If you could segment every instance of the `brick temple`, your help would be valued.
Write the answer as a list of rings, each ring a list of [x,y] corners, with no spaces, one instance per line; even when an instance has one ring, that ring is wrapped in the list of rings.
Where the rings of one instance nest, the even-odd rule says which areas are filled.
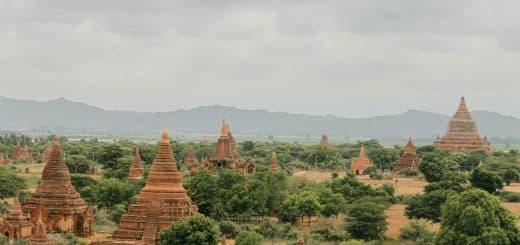
[[[358,157],[352,160],[351,165],[351,171],[357,175],[361,175],[366,168],[372,165],[372,163],[370,159],[366,156],[366,154],[364,146],[361,146],[360,150],[359,155]]]
[[[471,151],[482,150],[489,154],[493,153],[493,148],[486,137],[481,138],[478,133],[476,124],[467,108],[464,97],[462,97],[457,110],[449,122],[449,126],[445,136],[436,140],[434,146],[441,149],[446,149],[456,151]]]
[[[134,160],[130,167],[128,176],[128,180],[133,181],[135,181],[143,179],[144,168],[142,164],[142,161],[140,155],[139,149],[140,148],[136,147]]]
[[[14,160],[23,160],[32,161],[32,154],[29,152],[28,147],[26,144],[22,148],[19,143],[19,141],[13,151],[12,158]]]
[[[409,137],[407,145],[404,148],[403,153],[392,170],[395,174],[407,168],[417,169],[420,160],[416,152],[416,150],[413,144],[411,137]]]
[[[0,154],[0,165],[8,165],[10,162],[9,157],[8,159],[7,155],[3,154]]]
[[[329,139],[327,133],[324,132],[321,137],[320,141],[320,145],[327,146],[327,147],[330,146]]]
[[[50,145],[49,144],[43,152],[42,155],[42,163],[47,163],[49,162],[52,151],[52,146]]]
[[[30,218],[23,213],[19,200],[18,195],[17,195],[11,208],[11,211],[9,215],[3,219],[2,227],[1,225],[0,229],[1,233],[7,237],[11,240],[16,240],[32,236],[32,229],[33,225],[31,222]]]
[[[121,218],[118,230],[115,231],[113,235],[114,244],[136,244],[136,241],[146,244],[156,244],[159,232],[170,227],[171,223],[187,218],[193,215],[197,212],[197,208],[192,202],[186,191],[182,185],[181,173],[178,171],[176,162],[170,144],[168,133],[164,130],[157,153],[145,186],[141,191],[134,204],[128,208],[128,213],[123,215]]]
[[[38,215],[42,215],[45,222],[47,231],[63,233],[74,233],[79,236],[88,236],[92,235],[92,228],[93,210],[85,204],[79,193],[75,189],[71,183],[69,170],[65,164],[62,151],[57,137],[55,137],[54,144],[50,158],[43,171],[42,178],[35,191],[31,196],[23,207],[23,211],[33,217]],[[36,225],[34,219],[32,225]]]
[[[32,237],[30,240],[29,245],[56,245],[57,243],[56,241],[47,237],[46,227],[44,217],[45,219],[44,214],[45,213],[43,209],[38,209],[38,212],[34,213],[36,214],[30,218],[32,219],[34,224]]]
[[[231,132],[228,122],[224,118],[222,125],[220,135],[217,143],[215,156],[211,158],[206,162],[203,162],[203,167],[213,171],[222,168],[234,169],[239,171],[244,174],[255,170],[254,165],[248,167],[245,160],[239,155],[236,141]]]
[[[273,152],[271,157],[271,161],[268,169],[270,172],[274,172],[275,173],[279,171],[279,167],[277,161],[276,153],[274,152]]]
[[[193,150],[192,147],[190,147],[187,153],[186,157],[184,161],[184,166],[189,167],[193,167],[193,166],[198,164],[198,162]]]

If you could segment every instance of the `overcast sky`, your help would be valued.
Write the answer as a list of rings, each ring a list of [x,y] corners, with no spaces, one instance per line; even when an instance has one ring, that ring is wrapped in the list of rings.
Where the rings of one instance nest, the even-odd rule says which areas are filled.
[[[64,0],[56,1],[0,0],[0,95],[16,98],[45,100],[63,97],[108,109],[148,111],[163,111],[192,108],[197,106],[219,104],[249,109],[335,115],[353,117],[401,113],[411,108],[451,114],[456,108],[460,96],[465,95],[471,110],[489,110],[520,117],[520,1],[496,1],[336,0],[218,0],[152,1]]]

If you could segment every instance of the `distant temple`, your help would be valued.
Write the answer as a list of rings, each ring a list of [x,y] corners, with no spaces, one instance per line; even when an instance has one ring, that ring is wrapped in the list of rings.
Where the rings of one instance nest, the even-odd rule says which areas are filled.
[[[21,206],[19,202],[18,195],[17,195],[11,208],[11,213],[5,218],[4,218],[2,226],[0,228],[1,233],[7,237],[11,240],[17,240],[23,238],[32,236],[32,229],[33,225],[31,222],[30,218],[23,213]]]
[[[193,151],[192,147],[190,147],[187,153],[186,157],[184,161],[184,165],[188,167],[190,167],[194,165],[192,164],[197,164],[198,162],[196,157]]]
[[[246,160],[241,157],[238,152],[237,144],[231,132],[230,127],[227,121],[223,119],[220,135],[217,143],[215,156],[206,161],[205,162],[203,158],[203,167],[209,170],[215,170],[219,168],[223,168],[234,169],[239,171],[244,174],[247,172],[254,172],[255,168],[254,166],[247,167]]]
[[[44,223],[46,224],[46,230],[54,232],[67,233],[74,233],[80,236],[88,236],[92,235],[92,221],[94,214],[92,209],[86,205],[84,201],[71,183],[70,174],[68,169],[64,161],[62,151],[57,137],[55,137],[54,144],[49,162],[46,165],[43,171],[42,178],[35,191],[28,200],[22,209],[32,217],[43,216]],[[37,225],[35,220],[33,220],[33,225]]]
[[[14,150],[12,155],[12,159],[16,161],[17,160],[25,160],[32,161],[32,156],[29,151],[27,145],[24,145],[23,149],[18,142]]]
[[[171,147],[168,133],[164,130],[157,153],[145,186],[141,191],[135,202],[128,209],[128,213],[123,215],[120,221],[119,228],[113,234],[113,244],[137,244],[136,241],[146,244],[156,244],[159,232],[170,227],[171,223],[193,216],[197,212],[197,208],[192,202],[186,191],[183,187],[181,174],[178,170],[177,165]],[[94,244],[110,244],[110,242],[100,242]]]
[[[0,165],[8,165],[10,162],[9,157],[8,159],[7,155],[3,154],[0,154]]]
[[[330,146],[328,135],[324,132],[321,137],[320,141],[320,145],[327,146],[327,147]]]
[[[413,144],[411,137],[409,137],[407,145],[404,148],[402,156],[400,158],[397,162],[392,171],[397,173],[407,168],[411,168],[416,169],[418,165],[420,160],[416,152],[416,150]]]
[[[276,153],[274,152],[273,151],[271,158],[271,162],[268,169],[270,170],[268,171],[275,173],[279,171],[279,169],[277,161]]]
[[[136,147],[135,153],[135,157],[133,162],[129,170],[128,179],[131,181],[135,181],[143,179],[144,167],[143,167],[138,147]]]
[[[357,175],[363,174],[363,171],[368,167],[372,165],[372,163],[370,159],[366,156],[366,154],[364,146],[361,146],[360,150],[359,155],[358,157],[352,160],[351,167],[352,172],[356,174]]]
[[[493,153],[493,148],[486,137],[482,138],[478,135],[476,124],[472,118],[467,108],[464,97],[462,97],[458,108],[450,121],[448,130],[445,136],[436,140],[434,146],[441,149],[445,149],[457,151],[469,151],[482,150],[489,154]]]

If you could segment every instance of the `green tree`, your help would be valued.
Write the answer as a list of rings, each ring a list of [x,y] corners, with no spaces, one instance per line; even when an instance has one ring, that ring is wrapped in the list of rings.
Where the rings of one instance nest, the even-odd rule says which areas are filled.
[[[471,177],[471,182],[473,187],[479,188],[487,191],[490,193],[496,193],[498,189],[499,190],[503,188],[503,182],[502,178],[498,173],[480,168],[477,168],[472,172]]]
[[[195,215],[186,220],[179,221],[172,224],[169,229],[164,230],[160,234],[160,244],[163,245],[177,244],[190,245],[197,245],[201,244],[214,245],[218,244],[218,231],[215,229],[213,221],[208,218],[201,215]]]
[[[506,210],[496,198],[484,191],[476,189],[472,189],[456,195],[450,196],[442,208],[441,228],[435,239],[435,244],[520,244],[520,231],[517,226],[515,217],[510,211]]]
[[[23,178],[19,177],[15,171],[10,169],[6,167],[0,167],[0,198],[6,198],[13,197],[22,190],[26,188],[27,188],[27,186]]]
[[[419,169],[423,174],[425,178],[428,182],[435,182],[440,180],[444,172],[447,171],[447,167],[446,163],[441,155],[435,152],[431,153],[426,153],[421,160],[419,164]]]
[[[100,179],[97,183],[93,188],[93,192],[95,201],[97,206],[106,208],[110,210],[117,204],[127,204],[133,198],[136,193],[133,185],[127,182],[116,179]]]
[[[217,220],[220,220],[223,216],[223,206],[221,197],[219,193],[220,192],[220,188],[217,183],[217,178],[209,172],[205,170],[202,170],[196,175],[192,177],[188,185],[188,189],[190,196],[194,202],[198,205],[199,211],[201,213]]]
[[[235,241],[235,244],[238,245],[261,245],[264,239],[261,235],[253,231],[241,231]]]
[[[314,192],[308,191],[304,191],[299,194],[297,199],[296,200],[296,206],[299,213],[303,216],[307,216],[308,218],[308,225],[310,226],[311,217],[318,214],[321,210],[322,209],[322,205],[320,204],[319,199],[316,193]]]
[[[117,168],[117,160],[122,157],[124,156],[124,152],[122,148],[119,144],[106,144],[101,147],[97,155],[97,158],[99,162],[103,165],[103,168],[113,168],[111,169]]]
[[[337,217],[340,212],[344,211],[344,210],[346,206],[346,202],[342,195],[339,193],[333,193],[331,189],[324,187],[319,190],[318,194],[319,198],[319,202],[321,203],[322,207],[321,214],[326,217],[329,217],[333,215]]]
[[[379,147],[377,148],[369,149],[367,152],[368,157],[373,161],[374,166],[381,169],[382,170],[391,169],[395,164],[399,157],[399,153],[395,149],[391,149]]]
[[[279,220],[282,222],[290,223],[294,224],[299,220],[297,219],[301,216],[298,209],[296,202],[298,198],[297,195],[290,195],[283,203],[279,214],[278,215]]]
[[[400,239],[405,240],[410,240],[415,242],[418,244],[433,244],[433,241],[435,233],[430,230],[427,223],[423,220],[412,220],[410,223],[400,229]]]
[[[83,174],[88,173],[93,165],[91,161],[87,159],[88,158],[83,155],[70,155],[66,157],[65,162],[68,168],[71,173],[81,173]]]
[[[116,178],[122,180],[126,180],[128,177],[129,170],[134,160],[134,157],[126,156],[127,157],[123,157],[116,160],[116,165],[115,167],[107,168],[105,169],[103,174],[104,178]]]
[[[372,202],[356,202],[349,207],[347,214],[346,222],[344,226],[345,230],[355,239],[373,240],[380,240],[387,229],[388,224],[386,220],[386,216],[384,212],[384,207],[383,207]]]

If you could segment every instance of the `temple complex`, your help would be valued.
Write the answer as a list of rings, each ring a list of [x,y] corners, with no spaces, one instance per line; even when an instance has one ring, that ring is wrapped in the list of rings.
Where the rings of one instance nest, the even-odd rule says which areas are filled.
[[[129,170],[128,179],[131,181],[135,181],[143,179],[144,167],[143,167],[138,147],[136,147],[135,153],[135,157],[133,162]]]
[[[19,156],[18,159],[22,159],[30,161],[34,160],[33,159],[33,157],[31,153],[29,152],[27,144],[26,146],[25,144],[21,151]]]
[[[186,191],[182,186],[181,173],[178,171],[176,163],[170,144],[168,133],[165,131],[162,136],[157,153],[145,186],[141,191],[134,204],[128,208],[128,213],[123,215],[121,218],[118,230],[115,231],[113,235],[114,244],[133,244],[137,241],[147,244],[156,244],[159,232],[170,227],[171,223],[187,218],[193,215],[197,212],[197,208],[192,202]]]
[[[74,233],[80,236],[88,236],[92,234],[92,221],[94,213],[92,209],[86,205],[84,201],[76,191],[71,183],[69,170],[65,164],[61,148],[57,137],[55,137],[54,144],[50,158],[43,171],[42,178],[35,191],[28,200],[22,209],[31,216],[33,225],[37,225],[34,217],[41,216],[46,226],[47,231],[66,233]]]
[[[7,155],[3,154],[0,154],[0,165],[8,165],[10,162],[9,157],[8,159]]]
[[[327,146],[327,147],[330,146],[329,141],[328,135],[324,132],[322,136],[321,137],[320,141],[320,145]]]
[[[269,171],[275,173],[279,171],[279,169],[277,161],[276,153],[274,152],[273,151],[271,158],[271,162],[268,169]]]
[[[360,150],[359,155],[358,157],[352,160],[351,167],[352,172],[356,174],[357,175],[363,174],[363,171],[368,167],[372,165],[372,163],[370,159],[366,156],[366,154],[364,146],[361,146]]]
[[[245,173],[250,171],[254,172],[256,168],[254,165],[248,167],[245,160],[238,153],[237,144],[231,132],[230,127],[226,120],[223,120],[222,126],[219,138],[217,143],[216,152],[215,156],[210,159],[209,158],[209,162],[203,162],[203,167],[208,164],[207,169],[211,170],[215,170],[221,168],[235,169],[245,174]]]
[[[52,149],[51,145],[48,145],[42,154],[42,163],[47,163],[49,162],[52,151]]]
[[[462,97],[458,109],[450,120],[448,129],[445,136],[436,140],[434,146],[441,149],[445,149],[457,151],[469,151],[482,150],[489,154],[493,153],[493,148],[486,137],[482,138],[478,135],[476,124],[472,118],[467,108],[464,97]]]
[[[413,144],[411,137],[409,137],[407,145],[404,148],[402,156],[400,158],[392,170],[394,173],[398,173],[404,169],[409,168],[417,169],[420,160],[416,152],[416,150]]]
[[[19,142],[18,141],[14,149],[13,148],[12,157],[13,160],[17,160],[19,159],[21,155],[22,149]]]
[[[11,240],[16,240],[21,238],[30,237],[32,234],[32,229],[33,225],[31,222],[30,218],[26,216],[23,212],[17,195],[11,208],[11,213],[5,219],[4,217],[3,223],[0,229],[2,234],[9,238]]]

